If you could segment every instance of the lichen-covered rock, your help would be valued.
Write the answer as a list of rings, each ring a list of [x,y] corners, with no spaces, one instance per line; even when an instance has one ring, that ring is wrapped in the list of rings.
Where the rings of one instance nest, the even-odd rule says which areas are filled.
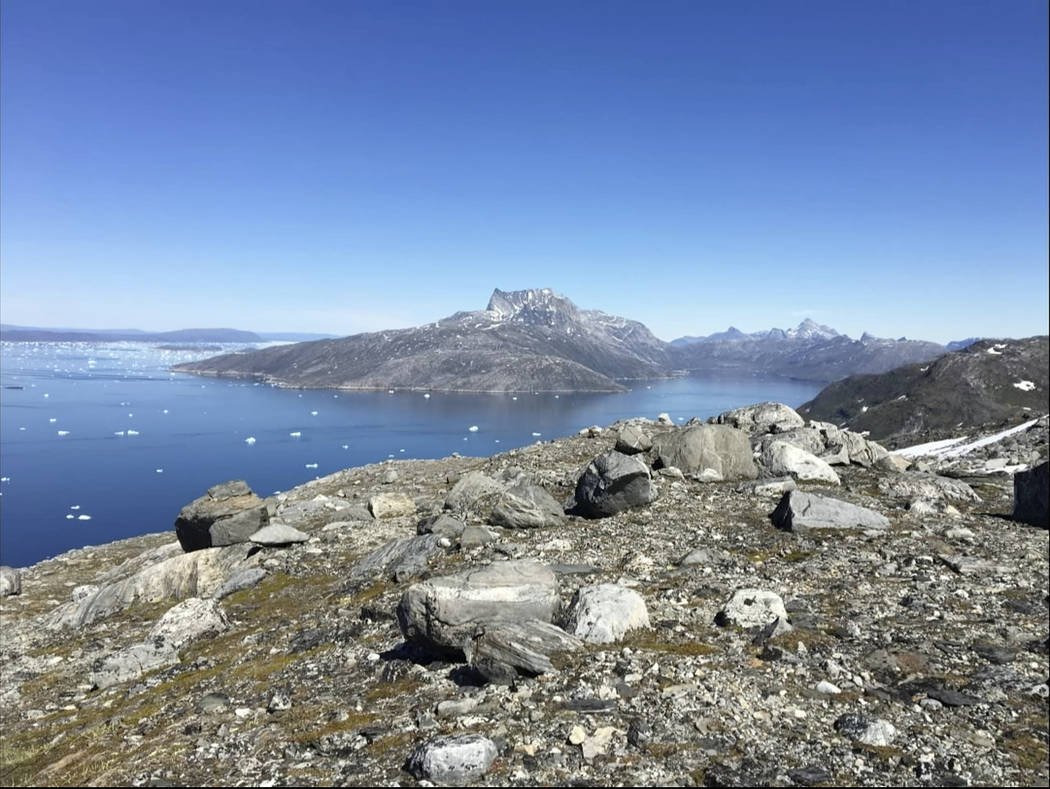
[[[284,523],[272,522],[250,536],[249,541],[255,544],[270,546],[281,546],[304,542],[309,539],[309,535]]]
[[[874,511],[836,498],[795,490],[784,494],[770,518],[776,527],[784,530],[795,531],[810,529],[887,529],[890,523],[886,517]]]
[[[777,433],[803,427],[806,422],[795,410],[784,404],[772,402],[765,402],[724,412],[709,420],[714,424],[723,424],[738,428],[750,433]]]
[[[947,500],[967,502],[981,502],[980,498],[969,485],[961,480],[929,473],[907,472],[887,476],[878,480],[878,490],[884,495],[900,499],[921,499],[932,502]]]
[[[211,487],[205,495],[184,506],[175,521],[175,531],[183,550],[187,552],[245,542],[269,522],[269,513],[265,502],[253,493],[244,481],[232,481]]]
[[[498,749],[492,740],[477,734],[440,736],[417,746],[408,758],[404,768],[416,778],[431,781],[439,785],[462,786],[479,780],[488,770],[498,754]]]
[[[133,645],[99,661],[91,673],[91,684],[98,689],[105,689],[117,684],[135,679],[149,671],[177,664],[179,660],[177,652],[170,645],[147,642]]]
[[[22,574],[20,569],[15,568],[8,566],[0,566],[0,597],[21,594],[22,588]]]
[[[358,561],[350,570],[350,581],[357,581],[385,578],[401,581],[418,574],[425,569],[431,556],[441,552],[440,540],[442,536],[435,534],[427,534],[399,540],[393,540],[374,550]]]
[[[618,432],[614,450],[627,455],[632,455],[648,451],[652,446],[652,438],[636,424],[627,424]]]
[[[787,621],[788,615],[781,597],[774,592],[755,588],[744,588],[736,591],[716,616],[715,622],[721,626],[734,625],[745,628],[766,626],[780,619]]]
[[[173,606],[154,624],[149,633],[149,639],[162,641],[176,651],[186,644],[205,635],[216,635],[229,629],[229,621],[221,604],[215,599],[190,598]]]
[[[412,499],[401,493],[383,492],[370,497],[368,504],[369,510],[375,519],[380,520],[414,515],[416,511],[416,505]]]
[[[501,680],[514,680],[518,675],[533,676],[555,671],[549,656],[556,652],[573,651],[583,646],[583,641],[553,624],[537,620],[526,620],[519,622],[503,622],[477,626],[472,636],[465,641],[464,650],[467,662],[484,677],[495,684],[507,684]]]
[[[649,627],[649,618],[644,599],[635,591],[613,584],[597,585],[578,589],[569,607],[565,629],[587,642],[596,644],[613,643],[621,640],[629,630]]]
[[[578,514],[592,518],[607,517],[626,509],[647,504],[656,499],[656,489],[652,482],[650,469],[642,460],[612,450],[593,459],[578,480],[575,492],[575,509]]]
[[[803,449],[783,441],[775,440],[768,445],[762,454],[763,465],[773,475],[790,475],[801,481],[813,481],[839,485],[841,480],[828,463]]]

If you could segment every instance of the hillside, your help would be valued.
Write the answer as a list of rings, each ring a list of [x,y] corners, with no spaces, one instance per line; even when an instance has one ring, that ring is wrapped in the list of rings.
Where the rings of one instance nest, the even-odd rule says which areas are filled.
[[[831,384],[798,410],[804,416],[845,426],[857,431],[867,431],[878,440],[924,436],[933,431],[947,431],[1005,421],[1019,422],[1050,410],[1050,385],[1048,372],[1050,347],[1047,335],[1018,340],[981,340],[927,364],[909,364],[879,375],[854,375]]]

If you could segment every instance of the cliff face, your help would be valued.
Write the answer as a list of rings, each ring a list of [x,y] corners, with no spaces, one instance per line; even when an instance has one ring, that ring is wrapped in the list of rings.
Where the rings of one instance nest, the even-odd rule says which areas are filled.
[[[242,483],[219,485],[182,511],[225,525],[240,512],[267,509],[267,525],[244,540],[185,552],[173,532],[87,547],[19,571],[18,590],[0,604],[0,779],[5,785],[1045,785],[1048,775],[1047,531],[1015,520],[1014,486],[997,441],[942,466],[938,456],[891,457],[863,437],[824,424],[807,425],[790,408],[771,403],[723,414],[715,424],[680,427],[640,418],[488,458],[395,461],[338,472],[259,503]],[[1009,439],[1046,482],[1046,421]],[[1,572],[0,595],[16,588]]]
[[[1046,336],[1016,340],[982,340],[925,364],[910,364],[879,375],[855,375],[831,384],[798,411],[805,416],[846,426],[856,431],[868,431],[879,440],[893,438],[901,440],[935,431],[960,431],[972,426],[1004,420],[1016,421],[1047,412],[1050,399],[1050,343]]]

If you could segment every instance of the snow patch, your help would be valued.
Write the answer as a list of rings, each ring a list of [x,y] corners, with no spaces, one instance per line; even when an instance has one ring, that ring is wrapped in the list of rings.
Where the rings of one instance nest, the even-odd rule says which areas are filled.
[[[1027,380],[1021,380],[1012,384],[1014,387],[1022,391],[1032,391],[1036,389],[1036,385],[1032,382]]]
[[[961,457],[975,450],[998,442],[1011,435],[1025,431],[1037,423],[1039,419],[1034,419],[1016,426],[971,442],[965,443],[967,436],[922,444],[897,450],[896,454],[906,457],[932,456],[943,457]]]

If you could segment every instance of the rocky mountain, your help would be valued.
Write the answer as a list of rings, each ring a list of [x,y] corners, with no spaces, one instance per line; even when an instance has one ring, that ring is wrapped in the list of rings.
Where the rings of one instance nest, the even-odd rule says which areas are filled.
[[[181,510],[172,531],[74,550],[24,569],[0,568],[0,704],[3,710],[2,785],[283,785],[976,786],[1046,785],[1050,777],[1047,737],[1048,622],[1047,427],[981,443],[969,477],[943,476],[939,457],[894,455],[854,432],[806,420],[787,406],[767,402],[680,427],[642,417],[486,458],[392,461],[338,472],[264,500],[239,481],[216,485]]]
[[[361,334],[339,339],[304,343],[218,357],[174,368],[183,372],[256,377],[279,385],[357,389],[399,388],[491,392],[530,391],[623,391],[620,380],[663,377],[671,369],[667,346],[640,323],[598,311],[580,310],[568,299],[547,289],[506,292],[496,289],[485,310],[458,313],[434,323],[410,329]]]
[[[939,344],[902,338],[896,340],[875,337],[866,333],[857,341],[830,328],[806,319],[797,328],[786,330],[776,329],[746,334],[733,327],[727,331],[703,337],[683,337],[671,342],[671,355],[674,368],[692,373],[710,373],[778,376],[822,382],[830,382],[851,374],[883,372],[904,364],[932,359],[944,353],[946,349]]]
[[[1018,340],[980,340],[959,351],[949,353],[929,363],[905,365],[879,375],[853,375],[830,385],[798,410],[805,416],[868,432],[878,440],[895,439],[902,441],[940,431],[949,433],[973,426],[1004,420],[1018,422],[1050,411],[1049,351],[1047,335]]]

